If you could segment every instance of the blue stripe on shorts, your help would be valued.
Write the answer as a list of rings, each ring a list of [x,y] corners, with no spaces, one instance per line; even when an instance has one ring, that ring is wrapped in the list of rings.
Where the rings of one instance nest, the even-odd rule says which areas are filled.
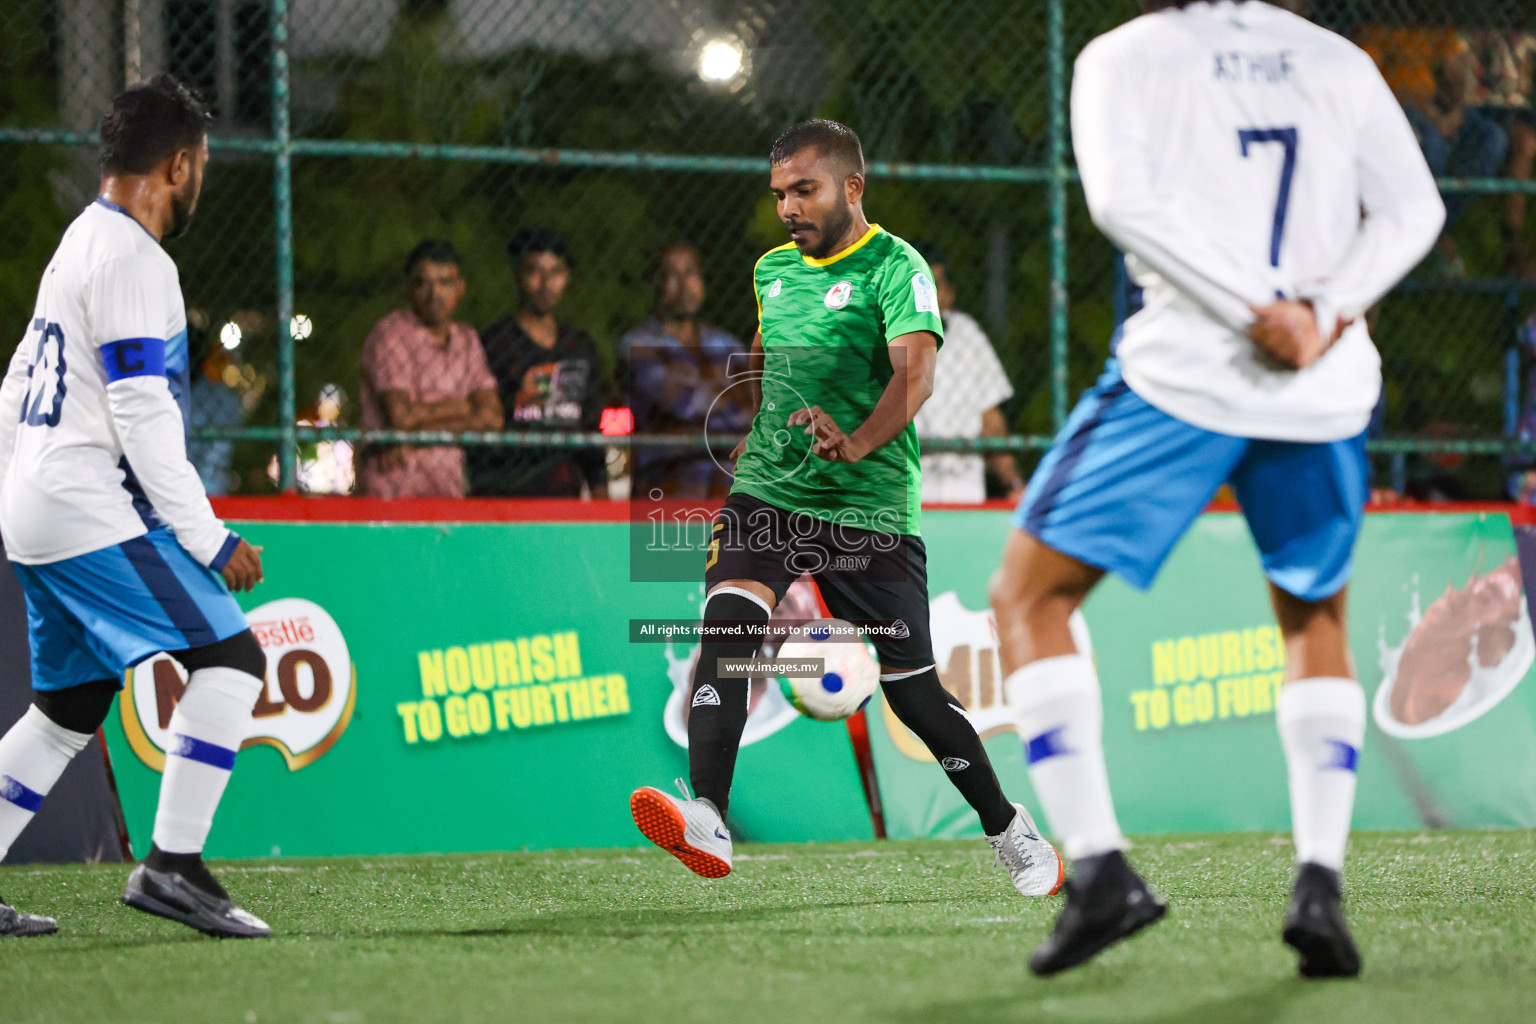
[[[167,529],[159,529],[129,541],[72,558],[41,565],[12,564],[26,594],[33,687],[39,690],[57,690],[101,679],[121,678],[126,669],[162,651],[180,651],[215,643],[248,629],[244,614],[218,575],[195,561]]]
[[[123,542],[119,546],[148,591],[158,603],[175,629],[183,635],[189,647],[207,646],[218,639],[195,599],[148,535]]]
[[[1029,513],[1032,533],[1037,531],[1070,481],[1083,456],[1096,429],[1100,427],[1115,402],[1130,391],[1124,380],[1116,380],[1095,391],[1090,404],[1086,396],[1083,405],[1086,412],[1075,424],[1069,423],[1056,443],[1063,446],[1062,453],[1041,487],[1036,501],[1031,505]]]
[[[1260,553],[1266,575],[1282,589],[1306,601],[1335,595],[1351,577],[1353,548],[1368,494],[1364,436],[1328,443],[1285,442],[1224,435],[1193,426],[1152,406],[1127,386],[1112,358],[1098,382],[1084,395],[1033,476],[1016,512],[1015,525],[1055,550],[1147,589],[1179,539],[1225,483],[1231,483]]]

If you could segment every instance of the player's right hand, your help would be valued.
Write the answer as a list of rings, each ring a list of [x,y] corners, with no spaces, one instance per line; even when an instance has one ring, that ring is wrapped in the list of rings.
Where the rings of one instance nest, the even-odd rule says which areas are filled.
[[[1304,369],[1317,361],[1332,343],[1321,338],[1314,310],[1305,303],[1289,300],[1280,300],[1263,307],[1253,307],[1255,320],[1248,330],[1248,336],[1264,355],[1285,368],[1296,370]]]
[[[260,555],[264,548],[252,545],[243,538],[221,572],[224,581],[232,592],[248,592],[264,580],[264,573]]]

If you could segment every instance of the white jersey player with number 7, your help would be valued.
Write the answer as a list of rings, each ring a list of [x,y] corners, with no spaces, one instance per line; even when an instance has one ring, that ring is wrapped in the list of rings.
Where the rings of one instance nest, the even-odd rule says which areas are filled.
[[[169,747],[150,851],[130,876],[124,903],[222,938],[269,936],[265,923],[235,905],[202,861],[202,850],[264,682],[265,657],[230,590],[249,590],[263,578],[259,551],[220,523],[187,456],[187,326],[176,266],[159,243],[186,228],[197,202],[207,158],[207,112],[176,79],[164,75],[119,94],[101,125],[101,195],[70,225],[42,277],[33,319],[0,386],[0,533],[27,600],[33,706],[0,740],[0,860],[66,768],[105,720],[126,668],[166,650],[191,674],[187,688],[171,717]],[[0,936],[48,934],[58,929],[53,919],[19,912],[0,900]]]
[[[1122,249],[1147,302],[1127,324],[1102,378],[1084,396],[1030,481],[992,587],[1009,703],[1016,709],[1035,791],[1074,869],[1054,932],[1029,960],[1039,975],[1070,968],[1158,919],[1166,909],[1125,860],[1104,761],[1100,688],[1092,660],[1074,646],[1067,619],[1107,571],[1146,589],[1172,548],[1222,484],[1232,484],[1259,552],[1286,650],[1286,678],[1275,712],[1289,780],[1298,872],[1281,936],[1297,951],[1303,976],[1354,976],[1362,963],[1341,911],[1341,876],[1365,725],[1365,703],[1346,643],[1345,592],[1367,493],[1365,430],[1380,393],[1380,364],[1363,315],[1429,251],[1444,222],[1444,207],[1405,117],[1369,56],[1348,41],[1305,20],[1299,0],[1141,0],[1145,14],[1089,43],[1077,60],[1071,98],[1074,147],[1087,203],[1095,224]]]

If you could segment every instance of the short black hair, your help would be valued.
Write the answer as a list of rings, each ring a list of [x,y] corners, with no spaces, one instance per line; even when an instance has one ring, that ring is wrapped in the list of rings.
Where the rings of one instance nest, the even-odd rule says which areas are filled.
[[[560,257],[565,261],[568,267],[574,268],[576,262],[570,246],[566,238],[556,229],[544,226],[523,227],[516,231],[508,243],[507,251],[514,268],[520,266],[522,259],[532,253],[548,252]]]
[[[939,243],[931,240],[923,240],[910,243],[931,267],[937,266],[948,266],[947,255]]]
[[[838,122],[824,119],[812,119],[795,124],[782,132],[773,143],[769,153],[770,163],[776,165],[809,148],[815,148],[821,156],[834,162],[843,176],[865,173],[865,163],[861,143],[858,136],[851,128]]]
[[[197,148],[206,136],[210,119],[207,109],[191,90],[170,74],[162,74],[126,90],[115,97],[100,125],[99,160],[102,172],[109,175],[141,175],[150,173],[163,161],[180,150]]]
[[[412,248],[406,257],[405,272],[408,277],[412,274],[420,263],[427,262],[452,265],[461,268],[461,257],[451,242],[441,239],[425,239]]]
[[[702,265],[702,260],[696,247],[691,243],[680,240],[675,240],[657,247],[650,255],[646,270],[646,279],[654,283],[658,282],[663,268],[664,257],[671,252],[684,250],[692,254],[697,262]]]

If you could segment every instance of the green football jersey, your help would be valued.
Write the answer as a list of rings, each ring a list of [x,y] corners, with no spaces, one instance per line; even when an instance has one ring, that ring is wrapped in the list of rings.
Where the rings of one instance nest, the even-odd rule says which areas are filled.
[[[874,225],[856,244],[825,260],[802,256],[792,243],[768,251],[753,271],[764,353],[760,406],[737,466],[732,491],[749,494],[779,508],[860,529],[915,535],[920,533],[921,476],[917,436],[911,423],[895,439],[853,464],[827,462],[811,453],[812,439],[803,426],[787,427],[788,417],[798,409],[818,406],[850,435],[868,418],[893,375],[888,343],[899,335],[928,330],[942,342],[943,326],[929,266],[912,245]]]

